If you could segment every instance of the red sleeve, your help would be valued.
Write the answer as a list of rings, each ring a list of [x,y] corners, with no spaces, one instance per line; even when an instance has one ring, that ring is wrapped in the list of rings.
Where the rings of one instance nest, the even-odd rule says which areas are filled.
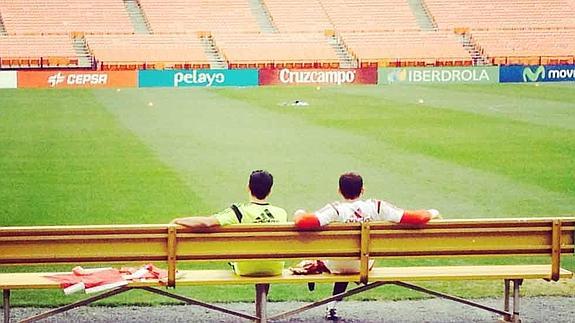
[[[427,211],[423,210],[418,210],[420,211],[404,211],[403,215],[401,219],[400,223],[405,224],[409,224],[418,225],[427,223],[431,218],[431,214]]]
[[[303,230],[310,230],[319,228],[321,226],[319,220],[315,214],[311,213],[307,213],[305,214],[299,215],[294,218],[295,225],[298,229]]]

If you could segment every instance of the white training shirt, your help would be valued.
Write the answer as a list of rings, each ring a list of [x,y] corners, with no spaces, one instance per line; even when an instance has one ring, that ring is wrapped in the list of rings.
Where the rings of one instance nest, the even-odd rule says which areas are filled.
[[[345,223],[375,221],[389,221],[399,223],[403,215],[404,210],[384,201],[373,199],[367,200],[359,200],[352,202],[336,202],[328,204],[318,211],[314,212],[319,220],[321,227],[332,222],[341,222]]]
[[[367,200],[360,200],[352,202],[338,202],[330,203],[314,213],[317,217],[321,226],[334,222],[350,223],[355,222],[375,221],[379,220],[400,223],[404,210],[384,201],[373,199]],[[358,273],[360,270],[360,261],[356,260],[324,260],[325,265],[329,269],[331,273],[338,274]],[[374,262],[372,259],[369,263],[370,270]]]

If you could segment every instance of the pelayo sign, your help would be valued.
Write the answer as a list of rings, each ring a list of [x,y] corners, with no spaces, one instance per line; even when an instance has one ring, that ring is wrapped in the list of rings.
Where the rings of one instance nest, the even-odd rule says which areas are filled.
[[[544,66],[541,65],[537,66],[511,66],[501,67],[500,72],[500,78],[501,82],[552,82],[571,81],[575,81],[575,65],[550,65]]]
[[[254,69],[244,69],[240,70],[175,70],[171,71],[143,70],[139,71],[139,87],[205,87],[228,86],[254,86],[258,85],[258,71]]]
[[[355,84],[377,84],[377,70],[373,68],[347,69],[293,69],[285,68],[283,69],[266,69],[260,70],[259,81],[259,85],[332,85]]]
[[[378,84],[407,83],[495,83],[499,82],[499,72],[498,67],[430,67],[426,68],[383,68],[379,69],[379,80]]]

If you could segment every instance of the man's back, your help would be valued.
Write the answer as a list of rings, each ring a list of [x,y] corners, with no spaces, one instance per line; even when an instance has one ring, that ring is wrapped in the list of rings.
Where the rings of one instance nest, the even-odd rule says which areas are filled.
[[[268,172],[264,170],[256,170],[251,173],[249,178],[248,187],[250,194],[249,198],[250,202],[246,204],[234,204],[222,211],[212,216],[177,218],[171,222],[193,229],[197,229],[223,226],[232,224],[249,223],[287,223],[287,213],[284,209],[270,205],[267,201],[268,196],[270,195],[273,184],[273,176]],[[233,264],[235,272],[240,275],[251,276],[262,276],[277,275],[281,274],[284,266],[284,262],[251,261],[249,262],[241,262]]]
[[[269,203],[260,203],[252,202],[245,204],[234,204],[229,208],[219,213],[214,215],[217,218],[221,225],[225,225],[243,223],[287,223],[287,212],[282,208],[270,205]]]
[[[321,209],[315,212],[322,226],[332,222],[341,222],[345,223],[356,222],[374,221],[381,220],[396,222],[400,221],[403,214],[404,210],[384,201],[373,199],[367,200],[344,201],[329,203]]]
[[[252,202],[247,204],[235,204],[219,213],[213,216],[219,220],[221,226],[232,224],[237,224],[241,223],[245,224],[254,223],[287,223],[287,212],[282,208],[270,205],[269,203],[260,203]],[[272,276],[281,274],[285,264],[283,261],[249,261],[233,263],[236,274],[243,276]]]

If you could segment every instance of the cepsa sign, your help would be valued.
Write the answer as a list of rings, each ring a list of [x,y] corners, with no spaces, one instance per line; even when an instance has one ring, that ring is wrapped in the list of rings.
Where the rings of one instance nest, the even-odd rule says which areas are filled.
[[[137,71],[114,71],[110,72],[90,71],[18,71],[18,88],[100,88],[123,87],[136,87],[137,83]]]
[[[343,69],[293,69],[285,68],[283,69],[266,69],[260,70],[259,81],[259,85],[332,85],[355,84],[377,84],[377,68]]]

